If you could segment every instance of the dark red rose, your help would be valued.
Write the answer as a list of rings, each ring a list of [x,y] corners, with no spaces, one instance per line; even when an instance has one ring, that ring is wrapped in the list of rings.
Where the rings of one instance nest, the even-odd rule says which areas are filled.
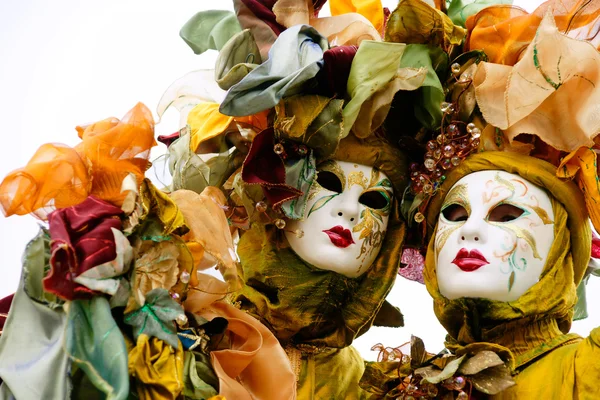
[[[83,202],[75,206],[57,210],[48,215],[49,227],[51,239],[51,271],[43,280],[45,290],[63,299],[70,300],[90,298],[96,293],[92,290],[73,281],[75,277],[92,268],[115,259],[116,255],[116,246],[111,228],[121,230],[121,222],[118,216],[123,212],[120,208],[91,196]]]

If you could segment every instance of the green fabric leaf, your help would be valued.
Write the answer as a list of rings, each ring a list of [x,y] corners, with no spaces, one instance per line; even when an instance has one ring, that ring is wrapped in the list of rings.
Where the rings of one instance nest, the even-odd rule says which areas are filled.
[[[309,150],[308,156],[295,160],[288,160],[285,164],[286,184],[291,186],[299,190],[303,193],[300,197],[293,199],[282,204],[282,209],[287,217],[293,219],[301,219],[303,218],[310,191],[316,176],[316,160],[312,150]]]
[[[438,374],[434,376],[424,377],[421,382],[422,383],[426,382],[436,384],[455,375],[462,362],[466,355],[464,355],[448,363],[442,371]],[[417,374],[418,369],[415,373]]]
[[[411,354],[411,367],[415,367],[419,366],[425,362],[427,355],[425,348],[424,342],[419,338],[415,336],[411,336],[411,344],[410,348]]]
[[[385,39],[386,42],[391,42],[411,44],[425,44],[447,48],[451,45],[460,45],[466,35],[466,30],[459,26],[454,25],[453,21],[443,12],[432,7],[428,4],[420,0],[402,0],[390,16],[386,24]]]
[[[184,363],[184,387],[183,394],[186,398],[203,400],[218,395],[218,391],[214,388],[218,388],[218,379],[211,367],[210,358],[206,355],[201,353],[186,351]]]
[[[73,363],[83,370],[94,386],[105,394],[107,399],[127,399],[129,392],[128,356],[124,338],[112,316],[109,303],[106,298],[98,296],[88,300],[76,300],[71,302],[68,310],[65,346],[68,356],[72,359]]]
[[[42,279],[50,272],[50,238],[47,230],[41,229],[38,234],[27,246],[24,259],[23,270],[24,289],[28,296],[35,301],[45,305],[51,309],[62,307],[64,301],[53,294],[44,291]]]
[[[279,136],[304,144],[313,149],[316,158],[321,159],[327,158],[335,152],[342,136],[343,120],[342,114],[343,100],[314,95],[299,95],[286,98],[276,107],[277,117],[274,126]]]
[[[493,367],[500,365],[504,365],[504,362],[502,360],[495,352],[487,350],[483,350],[483,351],[476,353],[473,357],[469,358],[462,363],[458,371],[460,373],[466,375],[472,375],[476,374],[485,369]]]
[[[403,54],[407,46],[399,43],[378,42],[365,40],[361,44],[352,62],[349,76],[347,84],[347,92],[350,98],[343,110],[343,116],[344,120],[342,137],[346,137],[349,133],[357,118],[362,106],[371,96],[393,80],[402,64]]]
[[[512,377],[508,368],[504,365],[499,365],[494,367],[485,369],[477,374],[470,377],[474,387],[479,391],[491,395],[495,395],[510,387],[514,386],[516,383]]]
[[[487,7],[498,4],[513,5],[513,0],[452,0],[446,2],[447,6],[447,15],[455,25],[465,28],[467,18],[478,13],[480,11]]]
[[[407,375],[399,371],[400,363],[396,361],[390,362],[386,361],[382,362],[371,362],[365,361],[365,370],[360,380],[359,385],[365,391],[375,394],[377,399],[382,398],[395,398],[390,396],[394,391],[400,382],[400,378]]]
[[[141,308],[124,315],[124,322],[129,325],[133,326],[134,336],[137,341],[139,335],[143,333],[151,337],[156,337],[165,341],[174,348],[178,348],[179,340],[176,334],[177,330],[174,322],[179,315],[184,313],[182,306],[170,297],[168,290],[161,288],[157,288],[146,293],[146,302]]]
[[[181,28],[180,33],[181,38],[191,47],[195,54],[201,54],[209,49],[220,50],[227,42],[232,37],[241,31],[241,27],[234,12],[223,10],[208,10],[196,14]]]
[[[227,90],[232,86],[238,83],[249,73],[262,63],[260,52],[252,34],[248,28],[240,32],[230,39],[220,51],[215,64],[215,78],[217,83],[221,89]]]
[[[440,105],[445,99],[444,91],[439,76],[447,73],[449,61],[448,56],[443,50],[438,47],[429,46],[420,44],[407,45],[400,63],[400,67],[409,68],[427,68],[427,74],[425,79],[421,88],[417,89],[417,100],[414,106],[414,112],[416,117],[423,126],[429,129],[436,129],[440,125],[442,117],[442,113]]]

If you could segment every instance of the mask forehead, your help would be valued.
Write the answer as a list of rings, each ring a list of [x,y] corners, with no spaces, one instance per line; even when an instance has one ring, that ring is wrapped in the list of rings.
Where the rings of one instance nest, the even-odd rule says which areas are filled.
[[[469,297],[482,297],[494,300],[509,301],[515,300],[538,281],[554,237],[552,201],[544,190],[519,176],[503,171],[492,170],[473,173],[461,178],[450,190],[444,200],[436,234],[435,246],[437,259],[438,283],[442,294],[448,298]],[[457,214],[451,214],[457,208],[463,209]]]
[[[552,222],[552,205],[549,196],[543,189],[519,176],[508,172],[491,170],[492,171],[481,171],[467,175],[455,183],[444,200],[442,210],[452,204],[459,204],[470,210],[474,208],[473,212],[487,213],[500,204],[511,204],[536,214],[546,222]]]

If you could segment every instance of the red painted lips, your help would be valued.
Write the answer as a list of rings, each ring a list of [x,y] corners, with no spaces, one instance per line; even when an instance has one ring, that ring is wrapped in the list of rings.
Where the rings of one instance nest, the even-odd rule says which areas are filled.
[[[478,269],[484,265],[489,264],[486,258],[477,250],[473,250],[469,251],[464,248],[460,249],[455,258],[452,262],[456,265],[462,270],[466,272],[474,271]]]
[[[346,229],[339,225],[324,231],[323,232],[328,235],[332,243],[336,246],[341,248],[345,248],[355,243],[352,237],[350,230]]]

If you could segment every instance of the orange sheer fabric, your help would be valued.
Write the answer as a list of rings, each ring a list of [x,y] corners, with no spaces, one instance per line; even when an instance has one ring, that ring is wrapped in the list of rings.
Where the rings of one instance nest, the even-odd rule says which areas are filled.
[[[10,173],[0,184],[0,208],[6,216],[32,213],[41,219],[46,219],[47,214],[55,209],[77,205],[91,195],[121,207],[125,196],[121,191],[123,179],[132,172],[136,177],[138,185],[142,182],[145,171],[149,165],[150,148],[157,144],[154,139],[154,122],[150,110],[140,102],[120,120],[113,118],[106,119],[85,127],[76,127],[82,142],[74,148],[59,144],[46,144],[41,146],[26,166]]]
[[[499,5],[486,8],[467,19],[466,24],[469,34],[466,43],[465,50],[475,49],[483,50],[489,58],[488,62],[509,65],[513,65],[520,59],[522,54],[534,37],[544,15],[548,12],[553,13],[559,31],[565,33],[570,37],[591,42],[597,49],[600,45],[600,38],[598,34],[600,30],[600,0],[553,0],[541,4],[531,15],[521,8],[505,5]]]

